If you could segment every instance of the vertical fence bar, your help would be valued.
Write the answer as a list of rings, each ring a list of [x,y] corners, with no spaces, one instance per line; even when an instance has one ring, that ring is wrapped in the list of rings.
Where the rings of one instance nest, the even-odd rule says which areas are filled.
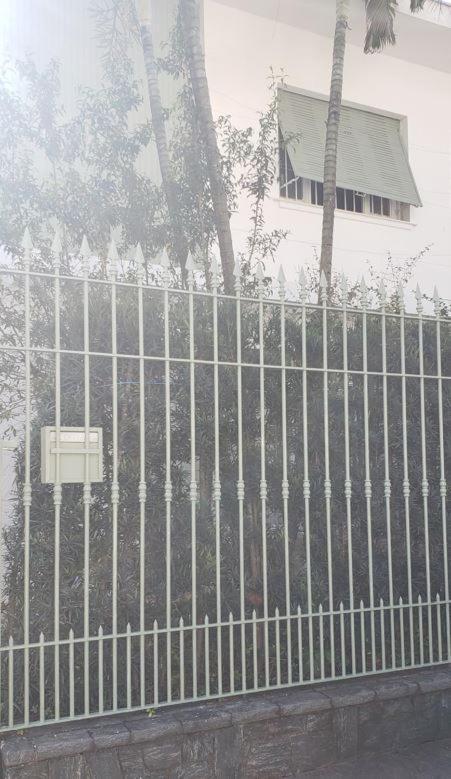
[[[209,620],[208,615],[205,615],[204,621],[205,641],[204,639],[205,651],[205,693],[206,697],[210,697],[210,658],[209,625]]]
[[[384,469],[384,490],[386,521],[388,573],[390,616],[391,658],[391,665],[394,669],[396,662],[394,607],[392,551],[391,508],[391,492],[390,469],[388,412],[387,354],[386,311],[387,296],[384,283],[382,282],[380,288],[381,314],[381,320],[383,391]]]
[[[420,665],[424,665],[424,640],[423,617],[423,608],[421,594],[418,597],[418,610],[419,632],[419,637],[420,659]]]
[[[74,693],[75,689],[74,666],[74,633],[72,627],[69,632],[69,716],[73,719],[75,712],[75,706],[74,701],[75,697]],[[99,707],[99,713],[101,712],[100,705]],[[100,675],[99,677],[99,686],[100,684]]]
[[[436,336],[437,370],[438,411],[439,433],[440,473],[440,491],[442,522],[443,556],[444,580],[446,631],[447,658],[451,660],[450,612],[449,594],[448,538],[447,527],[447,508],[446,504],[447,490],[447,483],[445,473],[444,425],[443,402],[442,354],[441,353],[441,304],[437,289],[435,287],[434,292],[434,307],[436,318]]]
[[[355,628],[353,553],[352,540],[352,488],[350,458],[349,406],[349,384],[348,361],[348,316],[347,312],[348,300],[348,286],[346,277],[343,275],[341,280],[342,302],[343,352],[343,392],[344,414],[344,436],[345,458],[345,477],[344,490],[346,505],[347,547],[348,577],[351,645],[351,664],[352,674],[356,674],[356,653]]]
[[[104,647],[103,630],[102,626],[99,626],[98,633],[98,700],[99,714],[103,713],[104,709]]]
[[[230,686],[230,691],[232,694],[235,690],[235,677],[234,654],[234,621],[232,611],[229,614],[229,664]]]
[[[379,602],[380,620],[380,630],[381,652],[381,658],[382,670],[386,671],[386,653],[385,630],[385,623],[384,602],[381,597]]]
[[[399,599],[399,613],[400,635],[401,657],[401,667],[404,668],[406,667],[405,658],[405,642],[404,619],[404,609],[403,600],[401,596]],[[414,657],[412,655],[411,664],[414,665]]]
[[[172,606],[171,597],[171,513],[172,493],[171,470],[171,400],[170,377],[170,361],[169,298],[169,284],[170,278],[169,259],[165,251],[162,258],[164,273],[164,346],[165,368],[165,437],[166,441],[165,464],[166,475],[165,486],[166,518],[166,677],[167,699],[169,703],[172,699],[172,667],[171,644]]]
[[[302,615],[301,608],[298,604],[297,615],[297,624],[298,646],[298,654],[299,676],[299,682],[302,683],[304,679],[303,664],[303,642],[302,619]]]
[[[159,662],[158,639],[158,624],[157,620],[154,620],[153,627],[153,669],[154,705],[158,707],[159,699]]]
[[[24,310],[25,370],[25,435],[23,503],[24,511],[24,673],[24,724],[27,725],[29,721],[29,576],[30,554],[30,513],[32,496],[31,477],[31,372],[31,329],[30,316],[31,312],[30,289],[30,266],[31,254],[33,247],[29,233],[27,228],[22,244],[24,251]],[[12,690],[9,695],[14,695]]]
[[[258,690],[258,660],[257,629],[257,620],[255,608],[252,613],[252,635],[253,657],[253,682],[254,690]]]
[[[14,724],[14,644],[13,637],[10,635],[8,646],[8,717],[8,725],[11,729]]]
[[[90,371],[89,340],[89,266],[90,254],[89,247],[85,238],[80,251],[83,262],[83,317],[84,357],[84,417],[85,445],[83,499],[84,511],[84,560],[83,587],[84,593],[83,616],[84,650],[84,710],[87,715],[90,709],[89,648],[89,599],[90,577],[90,514],[91,494],[89,448],[90,442]]]
[[[323,607],[321,602],[319,605],[319,638],[320,660],[320,678],[322,681],[325,677],[325,663],[324,640],[324,622]]]
[[[117,289],[116,284],[118,255],[114,240],[112,239],[108,255],[111,287],[111,329],[112,369],[112,476],[111,491],[112,513],[112,531],[113,535],[112,546],[112,656],[113,709],[117,709],[118,703],[118,690],[117,634],[118,630],[117,618],[118,556],[118,519],[119,497],[118,466],[118,406],[117,383]]]
[[[426,430],[425,393],[424,362],[423,313],[422,293],[417,285],[416,292],[418,323],[419,367],[420,377],[420,411],[421,445],[422,478],[421,491],[423,503],[425,550],[426,589],[427,593],[429,660],[431,664],[433,661],[432,607],[431,575],[430,570],[429,513],[428,501],[429,491],[427,464]]]
[[[60,468],[60,439],[61,417],[61,369],[60,316],[60,259],[62,248],[58,232],[55,232],[52,248],[52,252],[54,260],[54,306],[55,350],[55,479],[53,490],[54,514],[55,519],[54,538],[54,698],[55,702],[54,707],[55,719],[59,719],[60,713],[60,648],[59,644],[60,636],[60,607],[59,603],[60,587],[60,535],[62,492]]]
[[[180,617],[179,624],[179,664],[180,686],[180,700],[184,702],[185,696],[185,663],[184,640],[184,622],[183,617]]]
[[[218,264],[215,256],[212,263],[213,322],[213,346],[214,352],[213,356],[214,384],[214,466],[213,497],[215,513],[216,593],[217,645],[217,659],[218,693],[222,695],[222,623],[221,568],[221,493],[220,470],[220,443],[219,420],[219,379],[218,328]]]
[[[362,673],[366,673],[366,646],[365,623],[365,613],[364,604],[362,600],[360,600],[360,611],[359,609],[360,617],[360,628],[361,650]]]
[[[190,453],[191,465],[190,488],[191,523],[191,576],[192,598],[192,666],[193,688],[193,698],[197,698],[197,539],[196,516],[197,489],[196,470],[196,401],[195,378],[195,354],[194,331],[194,263],[190,252],[187,261],[186,266],[189,296],[189,363],[190,377],[189,381],[190,391]]]
[[[264,278],[261,263],[259,263],[256,274],[258,289],[259,313],[259,358],[260,390],[260,489],[262,536],[262,561],[264,632],[264,654],[265,676],[265,685],[269,687],[269,636],[268,613],[268,587],[267,564],[267,493],[266,470],[266,449],[265,426],[265,397],[264,338],[264,306],[263,302],[264,288]]]
[[[440,596],[437,592],[436,599],[436,610],[437,632],[437,638],[438,660],[440,663],[443,661],[442,638],[441,612]]]
[[[246,673],[246,641],[245,618],[245,585],[244,562],[244,491],[245,487],[243,476],[243,430],[242,407],[242,357],[241,334],[241,291],[240,266],[237,259],[234,270],[236,302],[236,350],[237,372],[237,417],[238,469],[237,492],[238,509],[239,539],[240,611],[241,633],[240,638],[241,660],[241,687],[244,692],[247,686]]]
[[[131,695],[131,631],[131,627],[130,623],[127,623],[126,630],[126,703],[127,709],[131,709],[132,700]]]
[[[287,669],[288,683],[292,684],[292,658],[291,635],[291,622],[290,618],[291,612],[290,571],[289,544],[289,495],[287,439],[286,378],[286,336],[285,329],[286,321],[285,298],[285,275],[281,267],[278,278],[281,303],[280,309],[281,313],[281,405],[282,427],[282,489],[284,536],[285,596],[286,623],[287,635]]]
[[[41,631],[39,638],[39,718],[40,722],[45,722],[45,662],[44,651],[45,653],[44,644],[44,635]]]
[[[306,278],[301,268],[300,277],[300,295],[302,307],[302,325],[302,406],[303,428],[303,468],[304,472],[303,487],[305,522],[306,562],[307,592],[308,625],[309,641],[309,658],[310,680],[314,679],[314,671],[312,597],[311,555],[310,550],[310,491],[309,468],[308,435],[308,393],[307,344],[307,326],[306,315],[307,295]]]
[[[408,446],[407,423],[407,398],[406,375],[406,356],[405,333],[405,311],[404,292],[401,285],[398,290],[398,302],[400,313],[400,345],[401,357],[402,429],[403,453],[403,487],[405,522],[406,545],[407,583],[409,610],[409,623],[410,657],[411,665],[414,665],[414,658],[415,654],[414,645],[414,625],[413,602],[412,579],[411,550],[410,513],[410,492]]]
[[[145,658],[145,559],[146,544],[145,527],[147,490],[146,475],[146,427],[145,404],[145,372],[144,349],[144,324],[143,287],[145,274],[143,253],[140,244],[138,244],[135,257],[138,287],[138,327],[139,371],[139,476],[138,492],[140,523],[139,537],[140,541],[140,582],[139,586],[140,594],[140,616],[139,620],[140,628],[140,704],[143,708],[145,704],[146,677]]]
[[[341,658],[341,670],[342,676],[346,676],[346,659],[345,636],[344,613],[344,607],[343,602],[340,602],[339,610],[340,612],[340,636]]]
[[[371,647],[372,657],[372,670],[376,671],[376,652],[375,629],[373,562],[372,517],[372,486],[370,472],[370,442],[369,419],[368,378],[368,350],[367,327],[367,308],[368,304],[367,289],[364,279],[362,279],[361,288],[362,319],[363,335],[363,369],[364,391],[364,437],[365,459],[365,478],[364,491],[366,502],[367,524],[368,562],[369,594]]]
[[[276,680],[277,686],[281,686],[281,665],[280,642],[280,613],[278,608],[276,606],[275,613],[275,638],[276,660]]]
[[[329,425],[329,401],[328,378],[328,320],[327,297],[328,283],[323,271],[320,280],[320,293],[322,305],[323,355],[323,402],[324,436],[324,495],[326,511],[326,526],[328,593],[329,619],[331,677],[335,677],[335,659],[334,610],[333,570],[332,551],[331,514],[331,502],[332,492],[330,476]]]

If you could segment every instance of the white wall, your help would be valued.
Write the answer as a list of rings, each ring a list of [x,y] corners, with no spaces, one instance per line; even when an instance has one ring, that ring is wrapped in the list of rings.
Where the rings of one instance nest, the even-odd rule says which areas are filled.
[[[353,0],[345,72],[344,99],[408,116],[409,155],[424,207],[412,210],[412,224],[396,223],[385,219],[344,213],[337,213],[335,245],[335,267],[360,276],[367,259],[382,268],[389,251],[398,259],[414,256],[428,245],[432,247],[418,267],[418,281],[428,291],[436,282],[444,296],[451,298],[451,50],[451,7],[438,12],[428,5],[424,19],[401,13],[397,19],[398,44],[382,55],[365,56],[362,51],[364,28],[362,0]],[[258,113],[268,102],[267,79],[270,67],[285,71],[288,84],[327,94],[330,77],[334,0],[204,0],[206,55],[214,113],[230,113],[237,126],[255,125]],[[30,50],[42,67],[52,56],[61,60],[65,103],[76,100],[79,84],[99,82],[101,67],[88,0],[58,3],[53,0],[3,0],[0,36],[2,55],[19,56]],[[276,189],[267,209],[268,226],[289,229],[290,235],[278,255],[292,275],[301,263],[311,260],[320,243],[321,209],[279,200]],[[248,226],[246,203],[232,222],[237,246],[242,242]],[[167,28],[175,0],[153,0],[154,6],[168,8],[163,20]],[[154,172],[158,164],[151,149],[143,162]],[[143,78],[142,58],[137,52],[138,77]],[[141,118],[146,116],[146,101]],[[252,8],[253,14],[241,9]]]
[[[398,260],[416,255],[429,244],[432,248],[418,266],[417,279],[427,292],[436,282],[443,296],[451,297],[451,74],[386,55],[364,55],[361,47],[351,42],[347,48],[343,99],[408,116],[409,156],[424,207],[412,210],[411,225],[377,217],[337,212],[334,257],[335,267],[351,275],[362,274],[367,260],[382,270],[389,252]],[[238,126],[256,125],[258,113],[268,103],[267,78],[271,66],[275,71],[284,70],[287,84],[327,94],[329,88],[332,45],[330,37],[283,23],[278,15],[279,2],[266,2],[265,7],[273,11],[266,16],[244,11],[216,0],[205,0],[205,26],[207,65],[215,114],[229,113]],[[279,258],[291,276],[302,263],[310,261],[320,244],[322,208],[280,200],[276,187],[266,210],[268,226],[289,229],[290,235],[280,249]],[[239,245],[247,228],[247,205],[243,205],[233,220],[234,237]],[[301,0],[300,6],[308,5],[309,0]],[[250,4],[245,0],[240,7]]]

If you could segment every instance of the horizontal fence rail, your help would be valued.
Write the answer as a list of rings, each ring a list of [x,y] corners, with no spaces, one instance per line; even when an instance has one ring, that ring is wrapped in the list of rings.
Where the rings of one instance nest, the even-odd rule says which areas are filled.
[[[134,262],[121,262],[113,241],[106,260],[93,256],[85,239],[77,257],[64,251],[57,234],[51,249],[34,250],[27,232],[22,254],[0,269],[0,396],[0,453],[8,450],[15,487],[12,501],[2,500],[2,591],[0,621],[0,726],[2,730],[318,682],[449,662],[451,652],[446,477],[450,455],[448,429],[451,406],[450,323],[436,294],[433,314],[426,313],[418,290],[416,313],[406,312],[402,290],[390,297],[382,285],[376,298],[363,282],[357,296],[344,282],[331,301],[323,280],[318,303],[311,303],[303,276],[295,301],[288,298],[283,271],[274,294],[259,266],[255,278],[235,270],[235,296],[220,293],[217,265],[211,267],[210,289],[201,283],[189,257],[186,288],[180,287],[165,255],[160,270],[148,267],[138,246]]]

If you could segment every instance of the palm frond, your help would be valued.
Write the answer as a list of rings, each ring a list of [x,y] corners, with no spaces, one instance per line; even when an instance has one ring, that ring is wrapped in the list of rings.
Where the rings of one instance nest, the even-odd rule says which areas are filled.
[[[394,31],[394,21],[398,4],[396,0],[365,0],[367,28],[364,49],[365,53],[372,53],[380,50],[386,46],[395,44],[396,38]],[[418,4],[419,0],[411,0]]]
[[[419,11],[423,10],[426,0],[411,0],[410,5],[410,9],[412,13],[415,13]]]

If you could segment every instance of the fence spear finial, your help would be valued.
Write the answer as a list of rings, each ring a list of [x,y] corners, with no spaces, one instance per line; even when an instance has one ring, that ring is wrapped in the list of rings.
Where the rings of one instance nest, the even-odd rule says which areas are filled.
[[[110,276],[115,277],[117,274],[117,265],[119,258],[115,240],[112,237],[111,239],[107,256],[109,263]]]
[[[187,273],[188,287],[192,287],[194,282],[194,274],[195,264],[193,256],[190,249],[186,260],[185,268]]]
[[[423,313],[423,296],[418,283],[416,286],[415,292],[415,296],[417,304],[417,311],[418,315]]]
[[[219,271],[218,260],[216,254],[217,253],[213,253],[211,264],[212,286],[214,290],[217,290],[219,283]]]
[[[303,267],[301,267],[299,274],[300,297],[302,303],[305,304],[307,300],[307,282],[305,272]]]
[[[386,287],[385,283],[383,279],[381,279],[379,287],[379,295],[382,308],[385,308],[387,301],[387,294]]]
[[[241,267],[238,255],[237,255],[235,259],[234,271],[235,283],[235,292],[238,293],[241,289]]]
[[[279,269],[278,276],[278,280],[280,297],[283,299],[285,298],[286,290],[286,277],[283,268],[282,264]]]
[[[138,241],[135,252],[135,256],[136,270],[138,281],[142,282],[144,279],[144,269],[145,261],[141,245]]]
[[[26,251],[30,251],[34,248],[30,233],[28,226],[25,229],[21,243],[21,247]]]
[[[160,264],[163,269],[163,279],[165,287],[168,287],[170,282],[170,261],[168,253],[166,247],[163,247],[159,259]]]
[[[55,229],[53,240],[51,247],[51,251],[53,255],[55,260],[55,264],[59,263],[59,258],[62,252],[62,244],[58,228]]]
[[[261,261],[259,261],[256,268],[255,277],[257,281],[257,288],[259,296],[263,296],[264,287],[264,283],[263,285],[264,278],[263,265]]]
[[[327,304],[328,289],[328,285],[326,276],[324,272],[325,271],[321,271],[319,284],[320,288],[320,295],[321,301],[323,304]]]
[[[89,260],[91,256],[91,251],[86,235],[83,235],[81,246],[79,251],[79,255],[82,260],[83,269],[86,275],[89,273]]]
[[[434,286],[433,295],[433,299],[434,309],[436,316],[440,316],[441,310],[441,299],[438,291],[437,286]]]
[[[397,289],[397,295],[398,303],[400,310],[400,311],[404,311],[405,307],[405,303],[404,288],[401,282],[400,282]]]
[[[361,284],[360,282],[361,304],[363,309],[367,308],[368,304],[368,290],[365,279],[362,275]]]
[[[348,281],[346,276],[344,273],[341,275],[340,282],[340,289],[342,297],[342,302],[343,306],[346,306],[348,302],[349,289],[348,288]]]

